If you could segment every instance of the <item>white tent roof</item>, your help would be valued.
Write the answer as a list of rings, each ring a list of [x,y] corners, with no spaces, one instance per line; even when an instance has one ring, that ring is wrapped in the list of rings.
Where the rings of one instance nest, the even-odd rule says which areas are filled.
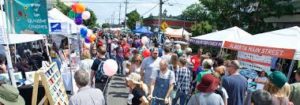
[[[253,48],[266,49],[264,48],[270,49],[274,49],[272,50],[267,50],[270,52],[267,52],[267,53],[272,56],[276,56],[275,52],[276,54],[277,52],[278,57],[292,59],[300,60],[300,40],[299,42],[300,36],[300,28],[298,27],[290,27],[292,28],[287,28],[269,32],[267,32],[255,35],[253,37],[249,38],[243,38],[236,40],[230,42],[238,43],[246,45],[249,45]],[[259,54],[265,54],[266,52],[258,51],[258,50],[254,52],[256,52]],[[293,52],[292,50],[296,51],[295,52],[294,54],[288,57],[286,56],[290,54]]]
[[[9,45],[10,44],[16,44],[29,42],[41,40],[45,39],[44,36],[46,35],[38,34],[11,34],[9,35],[10,41]],[[6,44],[4,43],[0,43],[1,44]]]
[[[222,44],[224,41],[228,41],[237,40],[244,37],[251,37],[252,35],[247,32],[243,30],[238,27],[234,26],[236,27],[233,27],[219,31],[218,31],[203,35],[194,37],[192,37],[190,41],[191,43],[195,43],[199,42],[199,44],[205,44],[212,45],[208,43],[214,42],[219,44],[215,46],[222,46]]]
[[[188,37],[192,35],[192,34],[187,31],[184,29],[183,28],[177,29],[170,28],[168,27],[165,32],[164,32],[167,36],[172,37],[182,38],[183,36]]]

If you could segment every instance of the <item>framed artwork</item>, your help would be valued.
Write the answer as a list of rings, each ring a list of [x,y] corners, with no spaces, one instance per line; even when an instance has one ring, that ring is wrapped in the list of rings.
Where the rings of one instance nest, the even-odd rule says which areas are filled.
[[[25,72],[26,79],[32,82],[34,82],[35,71],[30,71],[32,72]]]
[[[15,80],[18,80],[16,81],[21,80],[23,79],[22,74],[21,72],[16,72],[18,73],[14,73]]]

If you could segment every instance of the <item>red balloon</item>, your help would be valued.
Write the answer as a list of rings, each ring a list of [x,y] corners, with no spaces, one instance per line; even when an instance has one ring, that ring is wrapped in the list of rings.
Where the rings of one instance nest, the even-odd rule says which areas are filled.
[[[142,54],[144,58],[148,57],[152,54],[151,53],[149,49],[147,49],[143,51]]]

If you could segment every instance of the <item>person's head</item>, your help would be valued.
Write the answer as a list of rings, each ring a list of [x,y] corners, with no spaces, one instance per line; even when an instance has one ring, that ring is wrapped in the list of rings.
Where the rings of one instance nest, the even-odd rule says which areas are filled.
[[[186,53],[187,55],[191,55],[192,53],[192,49],[188,47],[187,49],[186,47]]]
[[[221,77],[225,75],[225,67],[224,66],[221,66],[214,68],[214,71],[218,73]]]
[[[25,105],[25,102],[22,96],[18,94],[20,93],[19,92],[18,89],[10,85],[6,84],[1,84],[0,87],[0,105]]]
[[[164,48],[164,52],[166,53],[170,53],[171,51],[171,47],[166,45]]]
[[[240,68],[240,65],[238,60],[230,60],[225,64],[226,68],[226,69],[229,74],[230,75],[234,74],[238,72]]]
[[[186,66],[187,62],[186,58],[182,57],[180,57],[179,60],[179,65],[182,67]]]
[[[264,71],[260,71],[259,74],[260,77],[265,77],[266,76],[266,72]]]
[[[0,73],[6,73],[7,72],[6,67],[6,59],[5,55],[1,54],[0,55]]]
[[[256,91],[252,93],[251,100],[251,105],[271,105],[272,103],[272,97],[270,93],[264,90],[256,90]]]
[[[181,45],[180,44],[176,44],[175,47],[175,49],[178,49],[176,50],[181,49]]]
[[[104,46],[102,46],[98,48],[98,52],[99,56],[104,56],[106,53],[106,47]]]
[[[133,59],[133,63],[137,64],[141,64],[143,59],[142,55],[138,54],[136,55],[135,55]]]
[[[220,80],[216,77],[211,74],[208,74],[204,75],[202,79],[200,84],[198,85],[197,86],[198,91],[207,93],[211,92],[215,92],[215,91],[218,87],[220,83]]]
[[[122,38],[121,41],[121,45],[123,45],[127,43],[127,38]]]
[[[78,87],[79,88],[87,86],[89,82],[89,73],[87,71],[83,70],[79,70],[75,72],[74,76],[76,84]]]
[[[175,54],[174,53],[171,57],[171,61],[170,62],[173,66],[177,66],[179,61],[179,59],[177,55]]]
[[[142,84],[141,77],[139,74],[132,72],[134,73],[132,73],[126,77],[127,85],[131,88],[135,87],[134,86]]]
[[[168,64],[167,60],[162,59],[160,62],[160,70],[163,71],[167,70],[168,68]]]
[[[296,82],[300,82],[300,68],[298,68],[295,72],[295,76]]]
[[[158,52],[159,52],[158,48],[154,47],[156,48],[151,48],[150,50],[152,58],[156,59],[158,56]]]
[[[204,59],[202,63],[203,68],[206,69],[211,69],[213,65],[213,61],[210,59]]]
[[[91,59],[91,55],[90,55],[89,51],[85,50],[84,52],[83,50],[82,57],[84,59]]]
[[[97,53],[97,51],[96,44],[91,44],[91,51],[92,55],[96,55]]]
[[[201,56],[203,52],[203,49],[201,48],[199,48],[197,54],[199,56]]]
[[[218,57],[214,59],[214,63],[215,67],[221,66],[224,65],[224,59],[220,57]]]
[[[32,48],[31,52],[32,50],[32,53],[37,53],[39,51],[35,48]]]
[[[281,72],[279,71],[275,71],[269,75],[269,82],[265,85],[264,89],[266,90],[272,94],[274,94],[282,96],[287,96],[288,98],[290,90],[289,87],[290,87],[288,83],[287,82],[287,77]]]

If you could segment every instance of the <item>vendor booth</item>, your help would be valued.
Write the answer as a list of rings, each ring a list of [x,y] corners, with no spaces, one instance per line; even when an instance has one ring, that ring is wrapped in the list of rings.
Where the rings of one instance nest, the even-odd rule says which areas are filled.
[[[177,29],[169,28],[169,27],[165,30],[164,34],[168,37],[173,38],[177,38],[184,39],[188,40],[189,38],[192,34],[187,31],[183,28]]]

